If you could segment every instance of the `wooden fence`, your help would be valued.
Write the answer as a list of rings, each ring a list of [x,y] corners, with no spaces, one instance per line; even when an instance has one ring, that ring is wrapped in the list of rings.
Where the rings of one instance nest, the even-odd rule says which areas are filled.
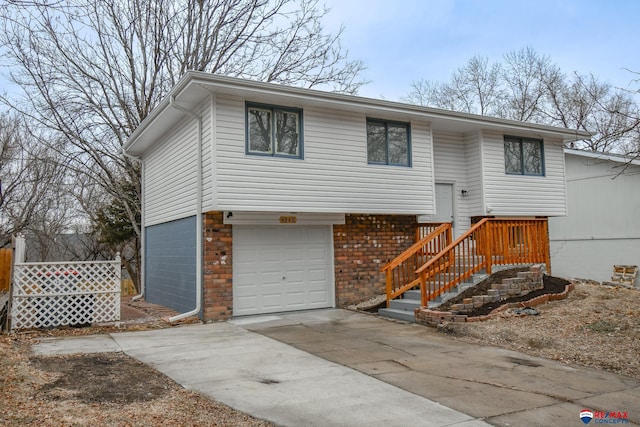
[[[8,292],[10,289],[11,270],[12,260],[12,252],[13,252],[11,248],[0,248],[0,292]]]

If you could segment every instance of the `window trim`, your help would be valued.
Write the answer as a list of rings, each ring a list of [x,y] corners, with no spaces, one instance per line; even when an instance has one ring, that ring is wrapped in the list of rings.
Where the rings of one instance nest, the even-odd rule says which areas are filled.
[[[545,177],[546,175],[545,155],[544,146],[544,140],[540,139],[508,135],[504,135],[503,149],[504,157],[505,175],[520,176]],[[539,144],[540,149],[541,167],[541,173],[526,173],[524,165],[524,156],[523,143],[525,142],[531,142]],[[514,142],[519,143],[520,149],[519,159],[520,161],[520,172],[511,172],[507,171],[506,146],[506,142]]]
[[[398,121],[367,117],[365,127],[367,150],[367,163],[370,165],[379,165],[388,166],[405,167],[412,168],[412,152],[411,123]],[[395,163],[391,163],[389,160],[389,151],[390,147],[389,140],[389,125],[404,126],[407,132],[407,164]],[[373,162],[369,160],[369,138],[368,127],[370,123],[383,124],[385,129],[386,162]]]
[[[304,151],[303,110],[295,107],[287,107],[278,105],[249,102],[245,102],[245,155],[268,157],[276,157],[292,159],[304,159]],[[298,117],[298,154],[294,155],[286,154],[277,152],[277,142],[275,137],[276,127],[274,123],[276,112],[295,113]],[[271,153],[250,150],[250,137],[249,122],[250,124],[249,111],[253,109],[267,110],[271,112]]]

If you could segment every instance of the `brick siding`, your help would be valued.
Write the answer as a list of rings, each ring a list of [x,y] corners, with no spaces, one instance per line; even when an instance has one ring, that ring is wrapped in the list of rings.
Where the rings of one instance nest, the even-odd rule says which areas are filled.
[[[416,224],[415,216],[348,214],[344,225],[333,225],[334,243],[336,304],[339,308],[365,300],[385,292],[385,279],[383,274],[379,272],[380,267],[394,258],[414,243]],[[204,215],[203,266],[203,321],[217,321],[231,318],[233,311],[232,226],[223,224],[223,212],[209,212]]]
[[[232,226],[223,224],[223,212],[209,212],[204,215],[203,264],[203,321],[216,321],[229,319],[232,315],[233,304],[232,287],[233,276],[232,263]]]
[[[377,295],[385,293],[385,276],[379,269],[413,244],[415,240],[416,216],[398,215],[382,215],[348,214],[345,219],[345,225],[333,225],[335,272],[336,306],[342,307],[363,301]]]

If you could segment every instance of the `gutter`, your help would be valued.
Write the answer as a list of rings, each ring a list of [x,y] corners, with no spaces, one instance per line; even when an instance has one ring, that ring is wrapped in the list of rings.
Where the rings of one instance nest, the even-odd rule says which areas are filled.
[[[552,242],[577,242],[600,241],[640,241],[640,235],[638,236],[615,237],[601,236],[586,237],[568,238],[550,238],[549,241]]]
[[[196,119],[197,125],[197,179],[196,212],[197,229],[196,232],[196,305],[194,309],[188,312],[174,316],[168,319],[169,322],[174,322],[194,315],[199,316],[202,306],[202,257],[203,253],[202,244],[203,225],[202,210],[202,186],[202,117],[198,114],[176,103],[175,96],[171,95],[169,99],[170,106]]]
[[[145,295],[145,233],[145,229],[144,225],[145,221],[144,197],[141,197],[141,213],[140,236],[140,269],[140,294],[133,297],[131,301],[135,301],[141,298]],[[134,161],[137,161],[141,163],[141,194],[144,195],[145,171],[144,163],[140,157],[133,156],[126,152],[124,145],[121,149],[121,153],[126,157]]]

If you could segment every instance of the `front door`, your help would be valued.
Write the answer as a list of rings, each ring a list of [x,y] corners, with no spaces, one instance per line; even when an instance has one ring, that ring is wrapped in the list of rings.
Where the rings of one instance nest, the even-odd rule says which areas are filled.
[[[451,222],[453,227],[455,226],[454,215],[454,184],[445,184],[435,183],[436,207],[436,213],[433,218],[433,222]]]

